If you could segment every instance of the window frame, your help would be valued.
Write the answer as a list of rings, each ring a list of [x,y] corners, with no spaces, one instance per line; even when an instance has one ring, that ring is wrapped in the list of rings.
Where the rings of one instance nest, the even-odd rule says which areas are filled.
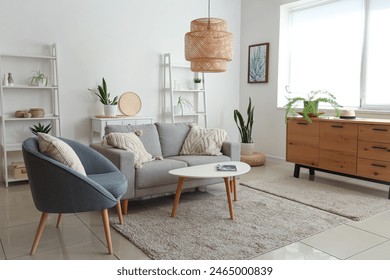
[[[344,0],[304,0],[281,5],[280,10],[280,22],[279,45],[278,85],[277,104],[278,107],[283,107],[286,102],[286,94],[285,87],[290,84],[291,54],[291,47],[289,44],[289,35],[291,24],[292,14],[297,11],[309,9],[336,2],[342,1]],[[368,52],[367,46],[369,23],[370,9],[370,4],[371,0],[362,0],[362,25],[361,29],[362,34],[360,66],[360,82],[359,86],[360,90],[359,95],[360,104],[359,107],[347,107],[362,111],[373,111],[386,112],[390,111],[390,105],[367,104],[366,99],[367,56]]]

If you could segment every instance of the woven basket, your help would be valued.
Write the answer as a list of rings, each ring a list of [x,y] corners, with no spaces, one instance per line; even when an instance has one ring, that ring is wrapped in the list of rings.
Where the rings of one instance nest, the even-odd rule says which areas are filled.
[[[244,162],[250,165],[251,166],[259,166],[264,165],[266,161],[266,157],[263,153],[259,152],[255,152],[251,155],[241,155],[240,157],[240,161]]]
[[[31,113],[32,118],[40,118],[44,117],[45,114],[44,109],[40,108],[31,108],[29,112],[30,113]]]

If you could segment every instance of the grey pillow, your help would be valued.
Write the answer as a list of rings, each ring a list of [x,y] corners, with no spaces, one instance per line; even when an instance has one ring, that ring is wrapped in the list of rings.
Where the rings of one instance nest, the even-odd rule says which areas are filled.
[[[190,130],[190,123],[156,123],[156,125],[158,132],[161,145],[162,155],[164,157],[175,156],[179,155],[182,148],[184,142]]]

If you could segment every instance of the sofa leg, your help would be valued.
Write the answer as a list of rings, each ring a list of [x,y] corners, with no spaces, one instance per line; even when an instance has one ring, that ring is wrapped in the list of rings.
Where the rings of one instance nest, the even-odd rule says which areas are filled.
[[[119,200],[118,201],[116,207],[118,217],[119,221],[119,225],[120,223],[122,226],[123,222],[123,217],[122,213],[121,204]]]
[[[127,215],[128,211],[128,201],[126,198],[125,200],[121,200],[122,212],[123,215]]]
[[[57,227],[58,229],[61,222],[62,218],[62,213],[59,213],[58,216],[56,225],[56,229]]]

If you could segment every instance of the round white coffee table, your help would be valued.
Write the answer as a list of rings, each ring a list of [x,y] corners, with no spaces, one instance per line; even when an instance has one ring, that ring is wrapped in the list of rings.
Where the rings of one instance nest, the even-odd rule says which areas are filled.
[[[234,215],[231,196],[231,192],[235,193],[234,194],[234,201],[238,200],[237,199],[236,186],[236,176],[246,173],[250,170],[250,166],[243,162],[233,161],[228,162],[224,162],[208,164],[193,166],[170,170],[169,173],[179,177],[173,206],[172,210],[171,217],[175,217],[182,190],[183,184],[185,179],[192,178],[223,178],[225,183],[227,198],[231,220],[234,220]],[[217,170],[217,164],[224,165],[232,165],[236,166],[237,171],[221,171]]]

